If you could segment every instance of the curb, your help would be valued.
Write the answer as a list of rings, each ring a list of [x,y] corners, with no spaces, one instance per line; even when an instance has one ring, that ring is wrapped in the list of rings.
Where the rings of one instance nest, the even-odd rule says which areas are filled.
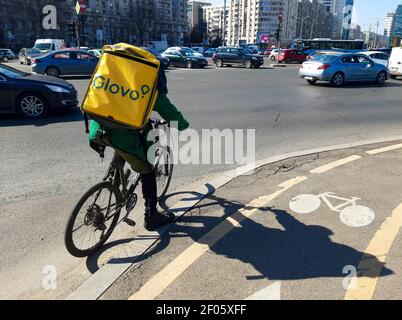
[[[288,66],[285,64],[281,64],[275,63],[277,64],[272,64],[269,66],[277,68],[278,67],[283,67],[281,68],[286,67]]]
[[[289,159],[313,154],[357,147],[373,144],[390,142],[402,140],[402,136],[396,136],[383,139],[363,140],[351,143],[337,145],[300,151],[264,158],[251,165],[243,166],[214,175],[186,186],[187,191],[193,189],[194,196],[190,198],[184,198],[175,203],[170,209],[175,211],[176,217],[180,217],[190,210],[206,197],[234,179],[240,176],[251,172],[262,166]],[[124,253],[128,253],[126,257],[113,258],[104,265],[66,298],[68,300],[96,300],[123,274],[145,254],[159,239],[164,234],[168,232],[172,225],[161,228],[158,232],[146,232],[147,240],[137,241],[133,241],[124,247]]]

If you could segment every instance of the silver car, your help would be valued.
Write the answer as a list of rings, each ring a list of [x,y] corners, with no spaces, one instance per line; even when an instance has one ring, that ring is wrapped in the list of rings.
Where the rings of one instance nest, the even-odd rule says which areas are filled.
[[[300,77],[306,80],[310,84],[314,84],[318,81],[328,82],[335,86],[339,87],[346,82],[361,81],[371,81],[383,85],[389,76],[389,69],[383,65],[376,63],[365,55],[349,53],[348,54],[328,55],[319,56],[316,60],[307,61],[302,64],[299,73]]]

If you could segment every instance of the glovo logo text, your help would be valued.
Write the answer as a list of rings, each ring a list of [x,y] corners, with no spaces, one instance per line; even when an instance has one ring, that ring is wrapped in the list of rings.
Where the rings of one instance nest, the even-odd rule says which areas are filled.
[[[93,89],[103,90],[108,92],[114,95],[121,95],[122,98],[127,98],[135,101],[141,98],[143,99],[151,90],[148,85],[142,85],[139,90],[124,87],[124,86],[117,83],[113,83],[110,78],[98,75],[94,77],[92,85]]]

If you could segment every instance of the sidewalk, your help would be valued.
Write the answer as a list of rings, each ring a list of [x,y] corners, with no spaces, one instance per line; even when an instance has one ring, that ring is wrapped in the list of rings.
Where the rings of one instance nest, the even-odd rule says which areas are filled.
[[[252,172],[234,179],[197,204],[194,209],[187,213],[144,255],[99,298],[103,299],[344,299],[402,299],[402,256],[400,252],[402,238],[399,232],[402,222],[402,162],[402,143],[397,141],[313,154],[289,159],[264,166]]]

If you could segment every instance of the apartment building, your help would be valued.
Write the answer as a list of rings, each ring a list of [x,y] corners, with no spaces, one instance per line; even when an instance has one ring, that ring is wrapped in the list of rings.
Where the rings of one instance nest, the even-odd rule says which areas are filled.
[[[92,47],[98,47],[105,43],[113,43],[122,41],[140,45],[147,45],[150,41],[161,40],[166,40],[171,44],[184,44],[187,38],[187,0],[86,0],[87,10],[80,15],[83,26],[81,32],[81,45]],[[75,9],[76,0],[0,0],[0,47],[6,47],[18,50],[22,47],[31,47],[37,38],[62,38],[70,45],[76,45],[74,38],[68,33],[68,25],[72,22],[77,20]],[[57,12],[57,28],[53,30],[45,30],[42,25],[42,20],[44,16],[42,12],[44,5],[55,5]]]
[[[241,42],[250,43],[257,43],[257,35],[262,33],[269,34],[274,40],[279,24],[280,16],[282,16],[282,25],[280,37],[283,42],[288,43],[292,42],[296,35],[296,27],[298,4],[298,0],[232,0],[229,8],[228,29],[227,44],[236,45]]]

